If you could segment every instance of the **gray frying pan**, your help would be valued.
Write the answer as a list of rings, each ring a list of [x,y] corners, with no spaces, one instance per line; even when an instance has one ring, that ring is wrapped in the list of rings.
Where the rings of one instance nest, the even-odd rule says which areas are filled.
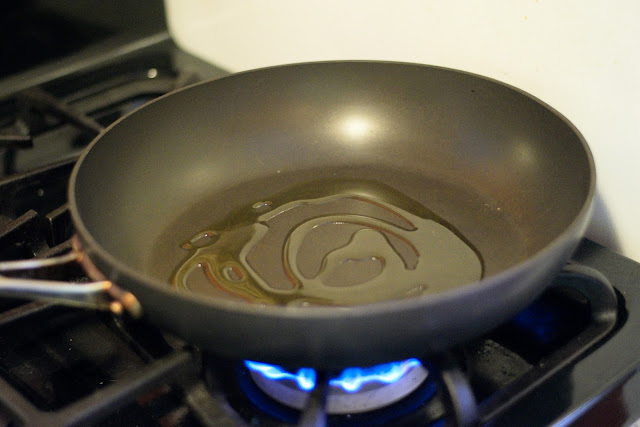
[[[158,325],[211,352],[226,356],[283,364],[327,368],[369,364],[430,354],[485,332],[521,310],[545,289],[573,252],[588,223],[595,186],[594,162],[586,143],[574,126],[550,107],[523,92],[487,78],[439,67],[381,62],[332,62],[290,65],[245,72],[189,87],[155,100],[112,125],[92,142],[75,167],[69,189],[70,210],[77,232],[75,250],[67,258],[81,261],[91,277],[102,280],[92,285],[65,285],[64,292],[83,293],[82,289],[109,290],[111,309],[127,308]],[[225,292],[206,294],[176,288],[168,284],[180,264],[198,257],[180,246],[209,228],[219,226],[248,205],[260,209],[278,199],[255,221],[270,226],[269,219],[285,212],[291,188],[298,188],[306,204],[327,206],[335,201],[327,188],[357,196],[389,211],[396,195],[404,207],[397,215],[414,222],[428,216],[450,231],[439,240],[457,237],[476,257],[478,264],[456,284],[435,289],[398,298],[393,290],[404,283],[401,267],[376,284],[382,293],[369,292],[361,283],[348,284],[350,295],[378,295],[372,300],[336,305],[316,304],[323,296],[321,283],[310,296],[312,304],[270,304]],[[438,246],[422,233],[418,239],[407,230],[381,232],[403,227],[375,213],[361,227],[375,230],[362,238],[373,247],[388,242],[398,254],[403,244],[418,255],[417,265],[441,268],[441,280],[461,272],[460,264],[445,265],[456,253],[439,257]],[[329,224],[344,224],[367,215],[344,207],[350,221],[333,218],[330,211],[305,216],[307,231],[318,228],[317,217],[329,216]],[[256,270],[269,265],[271,253],[263,249],[245,257]],[[21,294],[40,296],[56,286],[33,282],[22,286]],[[364,196],[377,191],[393,195],[379,203]],[[4,278],[2,285],[8,295],[17,281]],[[425,272],[425,288],[431,286],[430,272]],[[376,268],[392,264],[380,257]],[[326,287],[329,296],[344,291]],[[0,270],[18,268],[4,263]]]

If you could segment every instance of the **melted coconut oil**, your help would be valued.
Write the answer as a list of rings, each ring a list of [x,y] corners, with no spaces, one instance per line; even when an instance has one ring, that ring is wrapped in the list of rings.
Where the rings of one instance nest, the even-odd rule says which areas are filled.
[[[442,292],[475,282],[483,276],[483,265],[480,256],[461,235],[435,214],[411,199],[384,185],[366,181],[325,181],[310,183],[264,200],[258,200],[234,212],[212,227],[201,232],[181,245],[190,255],[176,270],[171,281],[176,288],[210,296],[239,299],[254,303],[303,306],[316,305],[356,305]]]

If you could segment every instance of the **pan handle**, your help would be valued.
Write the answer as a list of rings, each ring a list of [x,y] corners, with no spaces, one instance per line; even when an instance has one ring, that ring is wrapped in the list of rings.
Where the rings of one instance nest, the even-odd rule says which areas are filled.
[[[69,306],[76,306],[109,311],[119,315],[126,311],[133,317],[137,318],[142,315],[141,305],[133,294],[120,288],[107,279],[88,283],[77,283],[30,279],[7,277],[2,274],[9,272],[32,270],[67,264],[73,262],[77,262],[87,269],[84,253],[74,246],[69,253],[55,257],[39,259],[0,262],[0,296],[30,299],[47,300]]]

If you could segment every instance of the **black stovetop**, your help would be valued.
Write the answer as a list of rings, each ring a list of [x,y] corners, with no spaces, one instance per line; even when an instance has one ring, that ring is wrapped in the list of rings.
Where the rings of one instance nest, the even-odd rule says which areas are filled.
[[[538,300],[505,325],[446,354],[419,358],[428,370],[427,378],[400,402],[368,413],[322,415],[322,383],[311,394],[302,413],[265,395],[242,361],[228,361],[209,355],[144,321],[42,302],[0,298],[0,424],[195,425],[287,425],[302,422],[327,423],[331,425],[450,425],[469,423],[500,425],[596,424],[623,425],[640,418],[640,376],[635,374],[640,364],[640,265],[588,240],[583,240],[567,269]],[[164,26],[162,2],[115,2],[102,9],[98,3],[60,9],[55,2],[31,2],[11,10],[13,27],[23,19],[49,31],[46,37],[20,34],[23,45],[34,43],[48,51],[39,56],[30,53],[0,72],[0,154],[3,160],[0,172],[0,261],[53,256],[69,250],[73,229],[66,202],[66,185],[76,157],[101,129],[145,102],[186,84],[224,75],[225,71],[185,53],[172,42]],[[83,282],[88,280],[78,266],[44,270],[45,278]],[[45,37],[79,40],[62,49]],[[10,49],[0,44],[2,55],[21,55],[15,44]],[[59,23],[66,20],[70,25],[58,35]],[[87,18],[85,7],[93,8],[97,17]],[[581,264],[595,270],[584,277]],[[318,373],[318,378],[329,378],[336,373]],[[128,6],[129,16],[119,13]]]

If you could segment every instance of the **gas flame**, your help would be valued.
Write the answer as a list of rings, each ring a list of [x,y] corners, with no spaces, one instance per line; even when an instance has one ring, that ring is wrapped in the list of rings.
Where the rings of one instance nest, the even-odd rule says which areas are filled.
[[[413,358],[402,361],[378,365],[366,368],[360,368],[356,367],[344,369],[337,377],[330,379],[329,384],[331,386],[339,388],[346,392],[353,393],[358,391],[367,384],[374,383],[390,384],[399,380],[403,377],[413,368],[421,365],[418,359]],[[245,361],[245,365],[248,369],[258,372],[268,379],[277,380],[291,380],[295,382],[302,391],[310,391],[314,389],[316,385],[316,372],[310,368],[301,368],[295,373],[291,373],[278,366],[252,361]]]

